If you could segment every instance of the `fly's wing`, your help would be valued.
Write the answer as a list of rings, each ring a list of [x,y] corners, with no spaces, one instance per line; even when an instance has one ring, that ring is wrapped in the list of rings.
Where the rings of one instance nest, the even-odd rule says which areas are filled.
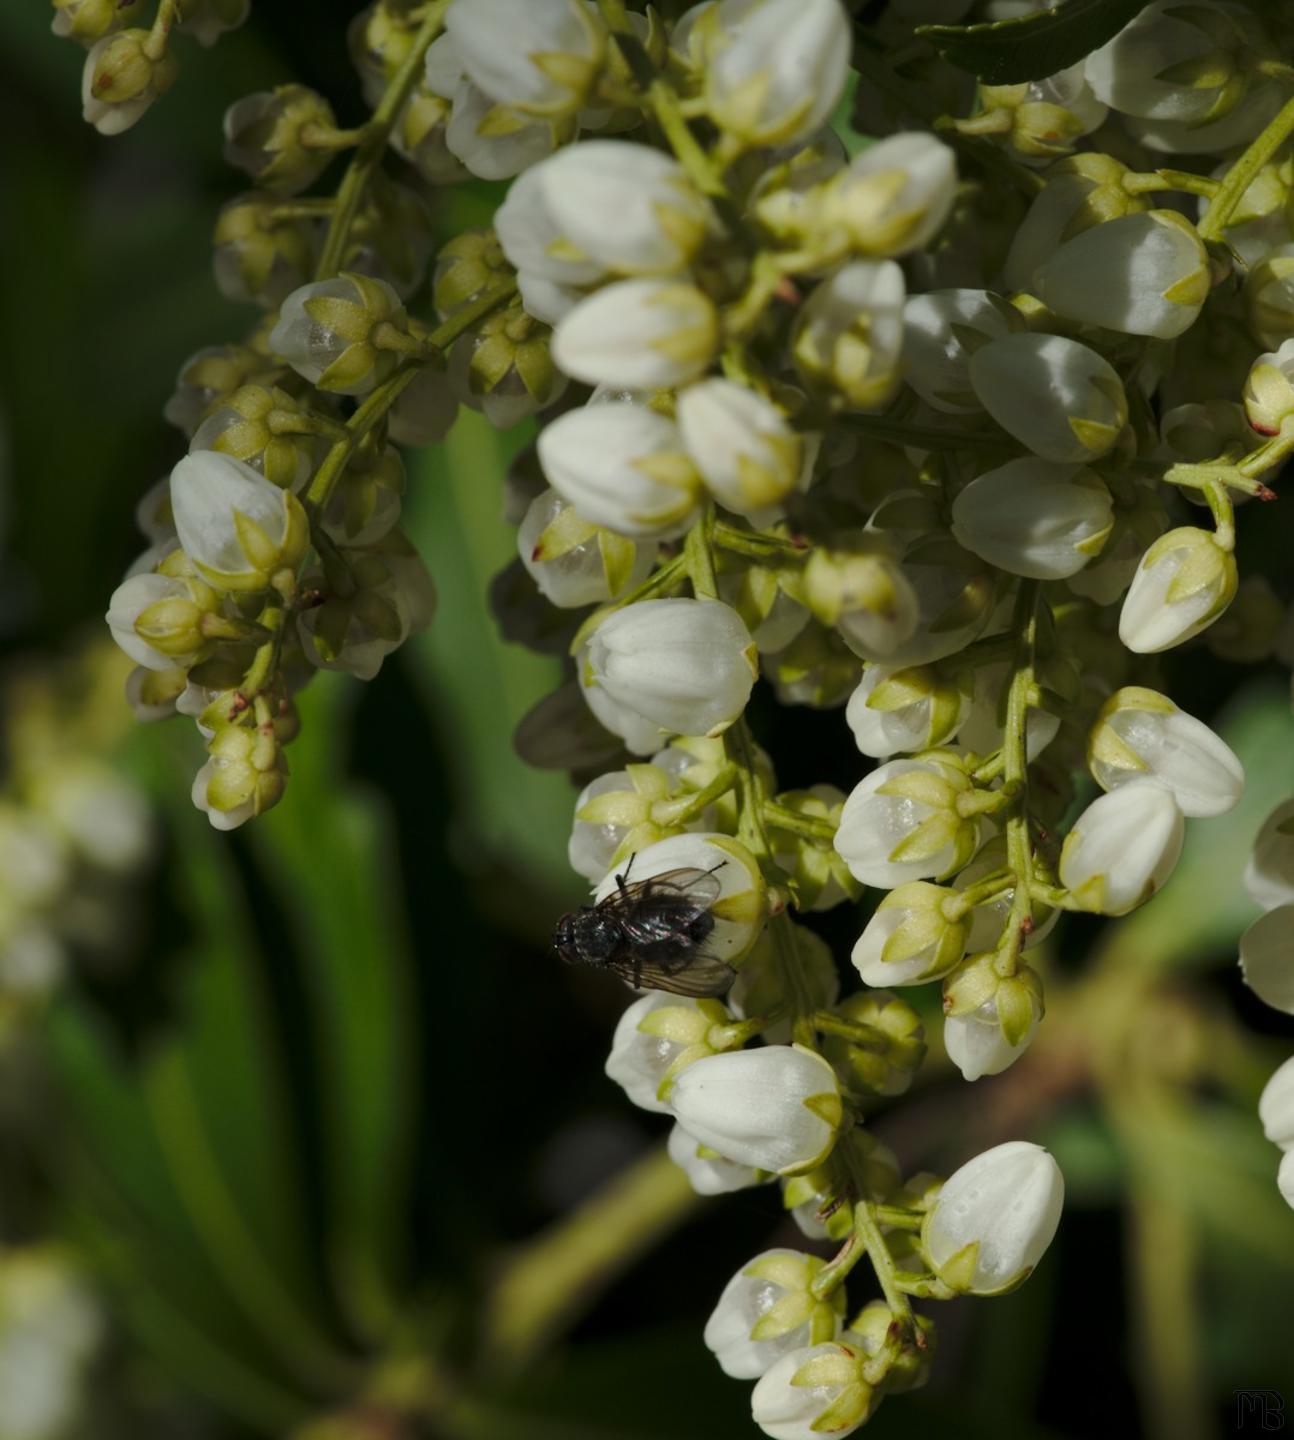
[[[631,955],[622,955],[610,962],[610,968],[628,985],[664,991],[692,998],[704,998],[724,995],[735,980],[735,971],[722,960],[699,949],[695,949],[680,961],[662,963],[649,958],[636,959]]]
[[[682,867],[620,886],[600,903],[599,908],[613,913],[622,925],[646,910],[666,917],[708,909],[719,897],[721,886],[713,871],[690,867]]]

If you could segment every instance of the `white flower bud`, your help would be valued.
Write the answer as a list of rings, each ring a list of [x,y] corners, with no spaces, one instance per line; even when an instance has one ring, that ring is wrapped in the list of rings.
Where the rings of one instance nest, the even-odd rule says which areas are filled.
[[[711,873],[719,886],[718,894],[708,907],[714,925],[705,941],[707,953],[733,966],[752,948],[764,928],[767,906],[765,884],[758,863],[745,847],[727,835],[703,832],[690,832],[662,839],[634,854],[629,874],[633,883],[679,869],[696,869]],[[618,889],[617,872],[613,871],[602,879],[594,894],[594,903],[599,903]],[[694,1132],[703,1143],[710,1143],[698,1129]],[[728,1151],[723,1152],[729,1159],[742,1159]]]
[[[173,576],[149,572],[131,575],[113,592],[105,618],[116,644],[137,664],[157,672],[189,669],[209,647],[203,628],[204,617],[217,611],[218,599],[216,592],[193,576]]]
[[[524,123],[521,116],[502,109],[465,75],[451,92],[452,105],[445,133],[447,151],[473,175],[484,180],[499,180],[512,178],[552,153],[558,142],[558,129],[545,119]],[[445,35],[427,52],[430,72],[432,53],[440,44],[452,44],[452,37]]]
[[[300,613],[297,630],[307,661],[323,669],[343,671],[365,681],[375,677],[386,657],[402,645],[411,633],[424,629],[430,623],[435,605],[435,589],[419,555],[399,532],[391,532],[378,544],[344,553],[354,588],[346,594],[328,594],[326,577],[320,572],[306,576],[306,587],[316,586],[327,594],[323,602]]]
[[[1034,280],[1037,295],[1051,310],[1068,319],[1129,334],[1171,339],[1188,330],[1198,317],[1210,288],[1208,253],[1193,226],[1177,211],[1158,210],[1123,216],[1088,229],[1067,242],[1039,268]]]
[[[1018,310],[1003,298],[982,289],[948,289],[910,296],[905,303],[902,360],[902,378],[930,407],[946,413],[971,414],[983,408],[970,382],[969,361],[989,342],[1022,330],[1025,321]]]
[[[391,374],[398,362],[398,351],[376,345],[381,326],[403,327],[407,316],[395,290],[384,281],[349,273],[299,287],[286,298],[269,339],[270,347],[311,384],[334,393],[356,396],[366,395]]]
[[[550,489],[533,501],[517,532],[517,548],[522,563],[548,601],[561,608],[574,608],[607,601],[641,584],[651,571],[658,549],[654,543],[638,543],[586,521],[577,510]]]
[[[841,1340],[798,1349],[782,1357],[757,1382],[751,1396],[752,1419],[771,1440],[820,1440],[821,1436],[846,1437],[867,1421],[879,1400],[876,1389],[864,1379],[863,1370],[868,1354],[866,1347],[855,1343],[850,1331]]]
[[[1113,505],[1109,491],[1096,474],[1082,467],[1024,456],[977,477],[957,496],[952,508],[952,531],[959,544],[997,567],[1016,575],[1049,580],[1063,579],[1080,571],[1103,546],[1113,526]]]
[[[495,217],[495,229],[499,243],[509,262],[532,281],[541,280],[564,286],[584,286],[596,284],[606,278],[606,267],[583,250],[559,224],[550,199],[551,193],[561,187],[549,184],[551,167],[572,150],[566,150],[541,161],[516,178]],[[639,149],[644,147],[626,145],[618,148]],[[583,150],[586,145],[571,148]]]
[[[593,682],[605,689],[612,699],[658,727],[661,734],[710,735],[720,734],[742,714],[757,674],[756,650],[745,625],[732,608],[718,601],[674,598],[643,601],[610,614],[598,627],[590,640],[587,663]]]
[[[1244,878],[1245,889],[1254,901],[1266,911],[1294,903],[1294,798],[1281,803],[1265,820],[1246,863]]]
[[[1237,756],[1206,724],[1181,711],[1170,699],[1152,690],[1128,686],[1112,695],[1099,712],[1088,741],[1088,759],[1092,775],[1107,792],[1139,778],[1151,778],[1171,791],[1184,815],[1192,817],[1221,815],[1234,807],[1244,790],[1244,770]]]
[[[68,38],[88,46],[107,35],[115,32],[142,18],[143,0],[53,0],[55,12],[51,26],[52,33],[61,38]]]
[[[1252,363],[1243,391],[1244,412],[1249,424],[1261,435],[1276,435],[1294,415],[1294,339],[1285,339],[1275,351],[1259,355]]]
[[[282,749],[274,738],[244,726],[229,725],[214,736],[208,745],[212,757],[197,771],[190,796],[196,808],[206,815],[212,828],[222,831],[232,830],[270,809],[282,798],[287,782],[287,768]]]
[[[335,116],[326,99],[304,86],[292,84],[248,95],[235,102],[226,110],[223,123],[225,160],[251,177],[258,187],[293,196],[313,184],[334,156],[327,146],[309,145],[303,135],[312,127],[326,130],[335,127]]]
[[[922,1240],[937,1274],[955,1290],[984,1295],[1000,1294],[1022,1283],[1037,1265],[1058,1229],[1064,1198],[1064,1179],[1054,1159],[1042,1147],[1023,1141],[1010,1141],[980,1154],[957,1170],[942,1187],[925,1219]]]
[[[104,36],[94,44],[87,54],[82,74],[83,118],[105,136],[117,135],[132,127],[156,100],[170,88],[178,73],[178,63],[168,51],[156,57],[151,52],[149,29],[135,28]]]
[[[837,1288],[830,1300],[819,1300],[811,1293],[811,1283],[826,1263],[819,1258],[789,1249],[772,1249],[757,1256],[730,1279],[705,1326],[704,1340],[726,1375],[736,1379],[756,1380],[784,1355],[807,1346],[835,1338],[842,1326],[845,1295]]]
[[[730,1160],[772,1172],[788,1173],[815,1168],[832,1150],[844,1111],[834,1070],[821,1056],[800,1046],[768,1045],[760,1048],[718,1054],[697,1061],[677,1078],[671,1094],[671,1105],[676,1117],[694,1137]]]
[[[1058,335],[1016,334],[989,341],[970,358],[968,372],[973,391],[996,422],[1037,455],[1050,461],[1085,463],[1109,453],[1127,421],[1127,400],[1117,372],[1098,354],[1085,345]]]
[[[538,438],[538,454],[543,473],[555,491],[589,521],[632,539],[665,538],[679,533],[689,522],[699,500],[700,482],[674,421],[642,405],[630,402],[593,403],[567,412],[543,428]]]
[[[1111,916],[1127,914],[1150,898],[1166,882],[1180,857],[1184,836],[1184,817],[1172,793],[1153,779],[1135,779],[1099,797],[1081,814],[1063,844],[1058,877],[1083,909]]]
[[[1035,1035],[1041,1016],[1040,1010],[1034,1009],[1026,1028],[1014,1045],[1004,1031],[996,1001],[989,1000],[976,1010],[963,1015],[951,1014],[945,1016],[943,1034],[945,1052],[967,1082],[1004,1072],[1025,1052]]]
[[[961,962],[966,950],[969,916],[954,919],[956,896],[947,889],[921,881],[903,883],[884,897],[854,946],[850,957],[864,983],[880,989],[922,983],[943,977]]]
[[[952,760],[936,756],[920,759],[891,761],[878,767],[855,787],[845,804],[833,845],[857,880],[867,885],[888,889],[908,881],[936,878],[955,872],[971,858],[978,841],[978,823],[972,818],[963,818],[957,808],[958,797],[972,789],[970,779]]]
[[[311,220],[283,214],[283,200],[269,192],[252,191],[228,201],[220,210],[213,233],[213,275],[219,291],[229,299],[273,309],[285,301],[292,291],[306,283],[314,268],[319,231]]]
[[[1178,527],[1161,536],[1144,553],[1123,604],[1119,622],[1119,638],[1128,649],[1139,654],[1154,654],[1184,643],[1208,627],[1231,603],[1239,582],[1234,554],[1220,546],[1212,533],[1193,527]]]
[[[682,390],[677,403],[678,426],[685,446],[710,491],[722,505],[746,517],[780,502],[795,488],[801,472],[802,443],[776,406],[749,388],[726,379],[711,378]]]
[[[768,1178],[763,1172],[749,1166],[734,1164],[699,1142],[677,1122],[669,1132],[666,1149],[671,1159],[684,1172],[695,1193],[706,1197],[731,1193],[765,1183]]]
[[[847,645],[861,657],[882,662],[899,651],[912,639],[919,617],[919,599],[885,536],[866,533],[845,538],[839,548],[815,547],[805,568],[803,586],[805,603],[822,624],[836,626]]]
[[[669,388],[687,383],[706,369],[714,358],[719,342],[718,316],[711,301],[700,289],[680,281],[642,278],[619,281],[584,299],[560,321],[553,334],[553,359],[570,377],[589,383],[645,389]]]
[[[185,456],[171,473],[171,505],[179,541],[191,561],[211,584],[221,590],[252,590],[266,587],[277,570],[295,567],[303,557],[308,541],[308,522],[300,503],[291,492],[280,490],[247,465],[226,455],[207,451]]]
[[[670,746],[655,756],[651,764],[637,764],[600,776],[585,787],[577,799],[568,856],[572,869],[597,885],[621,859],[665,837],[686,830],[715,830],[718,823],[714,806],[707,806],[700,816],[682,825],[675,822],[678,809],[689,802],[691,787],[682,780],[686,757],[682,751]]]
[[[566,147],[535,167],[513,189],[528,181],[540,191],[548,236],[542,258],[552,264],[553,252],[587,256],[594,266],[619,275],[674,275],[687,267],[715,222],[709,203],[693,188],[681,166],[672,158],[645,145],[613,140],[593,140]],[[533,236],[518,244],[514,225],[499,223],[500,241],[513,264],[564,283],[590,283],[597,276],[575,279],[568,264],[564,273],[552,273],[529,259],[539,247]],[[508,205],[498,212],[501,223]]]
[[[1285,1014],[1294,1015],[1294,904],[1287,904],[1269,911],[1252,924],[1241,937],[1239,947],[1240,965],[1244,981],[1265,1004]]]
[[[847,80],[850,45],[849,19],[839,0],[721,0],[717,20],[727,38],[709,58],[705,73],[707,110],[716,124],[746,146],[786,145],[809,137],[832,115]]]
[[[1290,1058],[1274,1072],[1265,1086],[1259,1100],[1258,1113],[1266,1138],[1284,1151],[1294,1151],[1294,1057]]]
[[[792,345],[792,355],[798,369],[810,383],[837,391],[851,408],[872,412],[885,408],[899,384],[899,362],[902,344],[905,284],[902,270],[894,261],[848,263],[816,287],[801,309]]]
[[[559,117],[573,113],[584,104],[598,76],[605,56],[606,33],[595,11],[576,0],[455,0],[446,15],[445,28],[458,50],[462,66],[476,86],[500,104],[536,116]]]
[[[670,1113],[668,1096],[674,1080],[687,1064],[717,1051],[708,1041],[711,1029],[729,1024],[732,1016],[718,1000],[698,1000],[655,991],[630,1004],[617,1024],[604,1073],[623,1088],[631,1102],[643,1109],[659,1113]]]
[[[1248,83],[1240,58],[1246,47],[1264,45],[1264,36],[1250,14],[1239,6],[1203,0],[1188,7],[1171,0],[1154,0],[1109,41],[1086,57],[1083,69],[1089,84],[1100,100],[1125,115],[1198,126],[1229,114],[1245,92]]]
[[[841,227],[849,237],[850,247],[863,254],[880,257],[904,256],[925,247],[943,227],[953,207],[957,182],[955,158],[950,148],[926,132],[918,131],[890,135],[859,152],[845,169],[827,183],[823,191],[822,223]]]
[[[845,717],[861,753],[881,760],[902,752],[910,753],[940,746],[952,740],[969,714],[971,699],[969,691],[947,680],[931,667],[898,667],[872,663],[865,666],[862,680],[848,702]]]

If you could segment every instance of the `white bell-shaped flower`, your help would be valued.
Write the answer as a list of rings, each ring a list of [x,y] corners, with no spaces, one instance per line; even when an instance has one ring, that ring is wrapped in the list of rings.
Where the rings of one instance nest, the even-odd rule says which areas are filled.
[[[500,107],[465,75],[451,92],[452,106],[445,132],[447,151],[473,175],[483,180],[500,180],[515,177],[553,152],[557,143],[557,131],[553,124],[540,118],[528,124],[510,112],[500,118]],[[451,41],[447,34],[438,44]]]
[[[855,877],[864,884],[888,889],[908,881],[930,879],[952,873],[971,858],[978,841],[978,823],[959,814],[957,799],[972,787],[967,774],[947,757],[888,761],[866,776],[851,793],[842,812],[833,844]]]
[[[399,357],[395,350],[374,345],[375,335],[383,325],[403,326],[406,314],[396,291],[383,280],[348,272],[296,288],[284,301],[269,340],[270,347],[311,384],[334,393],[356,396],[366,395],[393,372]]]
[[[633,539],[644,540],[674,536],[686,527],[697,506],[701,491],[700,478],[686,453],[675,421],[642,405],[627,401],[608,401],[569,411],[542,428],[538,441],[538,456],[543,472],[553,489],[588,521]]]
[[[946,679],[932,667],[900,667],[871,663],[864,667],[863,677],[848,701],[845,717],[861,753],[882,760],[896,754],[916,752],[946,744],[954,738],[969,713],[971,701],[969,691]]]
[[[1171,0],[1154,0],[1105,44],[1087,56],[1083,68],[1088,83],[1100,100],[1125,115],[1154,120],[1197,125],[1229,113],[1244,93],[1247,78],[1238,63],[1240,46],[1264,44],[1261,30],[1243,7],[1206,0],[1188,7]]]
[[[828,1301],[815,1298],[810,1286],[825,1264],[820,1258],[782,1247],[761,1253],[735,1274],[725,1287],[704,1329],[704,1341],[726,1375],[736,1379],[756,1380],[786,1353],[835,1338],[842,1326],[845,1295],[839,1288]]]
[[[865,984],[879,989],[922,983],[943,977],[961,961],[966,951],[969,917],[958,917],[953,892],[920,880],[899,885],[883,899],[851,951],[851,960]]]
[[[903,307],[905,295],[904,273],[894,261],[854,262],[842,267],[815,288],[801,309],[791,350],[798,369],[810,383],[839,392],[852,408],[874,413],[887,405],[899,385],[899,366],[903,337]]]
[[[525,183],[536,188],[542,198],[541,234],[520,239],[505,215],[513,195],[499,212],[498,229],[502,245],[514,264],[566,283],[589,283],[596,277],[574,278],[571,259],[563,268],[559,256],[586,256],[591,264],[615,275],[675,275],[686,268],[716,222],[709,203],[691,184],[678,161],[646,145],[616,140],[591,140],[563,148],[522,177],[513,190]],[[538,263],[531,258],[542,245],[542,257]]]
[[[1095,799],[1079,817],[1062,846],[1058,878],[1083,909],[1106,915],[1125,915],[1146,901],[1166,882],[1179,859],[1184,838],[1184,817],[1171,791],[1152,779],[1135,779]]]
[[[676,1123],[668,1135],[666,1149],[671,1159],[684,1172],[695,1193],[706,1197],[732,1193],[764,1183],[768,1178],[764,1173],[752,1167],[734,1163],[696,1140],[681,1124]]]
[[[1185,816],[1192,817],[1221,815],[1235,806],[1244,789],[1244,770],[1237,756],[1207,725],[1180,710],[1168,697],[1143,687],[1125,687],[1110,697],[1100,711],[1088,741],[1088,757],[1092,775],[1107,792],[1139,778],[1152,778],[1171,792]]]
[[[669,1101],[676,1117],[694,1137],[730,1160],[770,1172],[789,1173],[816,1168],[832,1150],[844,1114],[835,1071],[819,1054],[799,1046],[767,1045],[759,1048],[717,1054],[697,1061],[676,1078]]]
[[[552,336],[552,359],[571,377],[589,383],[651,390],[681,386],[701,374],[713,360],[720,340],[716,308],[702,290],[681,281],[643,278],[616,282],[582,300],[559,323]]]
[[[802,442],[777,407],[750,388],[725,379],[711,378],[688,387],[677,398],[677,419],[684,445],[712,494],[724,507],[748,517],[783,500],[797,485],[802,467]]]
[[[1040,1015],[1036,1009],[1028,1026],[1017,1042],[1013,1043],[1003,1030],[995,1002],[991,999],[978,1009],[963,1015],[950,1014],[944,1018],[943,1037],[946,1054],[968,1082],[1001,1073],[1011,1066],[1027,1049],[1037,1031]]]
[[[1053,580],[1066,578],[1080,571],[1105,543],[1113,525],[1113,503],[1107,487],[1094,472],[1081,466],[1024,456],[978,476],[958,495],[952,506],[952,531],[959,544],[1000,569],[1025,577]]]
[[[757,654],[748,630],[736,611],[719,601],[673,598],[642,601],[613,613],[600,623],[589,644],[587,663],[592,679],[616,701],[656,726],[661,734],[717,735],[742,715],[757,674]]]
[[[133,662],[155,672],[187,669],[197,661],[207,644],[202,631],[203,616],[215,609],[216,594],[200,581],[150,572],[131,575],[114,591],[105,617],[114,641]]]
[[[517,537],[518,554],[524,566],[546,598],[560,608],[574,608],[607,601],[643,583],[652,569],[658,548],[654,542],[639,543],[587,521],[578,511],[553,490],[547,490],[533,501],[519,527]]]
[[[643,1109],[660,1113],[671,1113],[667,1097],[675,1076],[689,1063],[716,1051],[706,1040],[713,1027],[726,1025],[732,1019],[725,1007],[717,1000],[700,1000],[654,991],[629,1005],[618,1022],[605,1068],[605,1074],[623,1088],[631,1102]]]
[[[1186,331],[1198,317],[1210,288],[1208,253],[1193,226],[1177,211],[1158,210],[1126,215],[1089,228],[1062,245],[1038,270],[1033,280],[1037,296],[1051,309],[1067,319],[1130,334],[1172,339]]]
[[[549,184],[550,168],[568,151],[564,151],[540,161],[515,179],[495,216],[495,228],[499,243],[511,264],[529,277],[565,286],[586,286],[599,283],[606,278],[606,267],[578,246],[559,224],[550,202],[550,193],[555,187]],[[626,149],[646,148],[626,145]]]
[[[824,189],[822,224],[843,227],[854,250],[869,256],[894,257],[908,254],[926,247],[947,221],[956,196],[957,180],[955,156],[949,147],[924,130],[893,134],[865,148]]]
[[[983,408],[970,382],[969,363],[987,343],[1020,331],[1025,324],[1020,312],[1005,299],[986,290],[948,289],[910,296],[904,304],[903,321],[902,378],[930,407],[946,413],[969,414]]]
[[[705,941],[705,953],[733,966],[750,950],[764,929],[767,912],[767,894],[760,866],[747,848],[728,835],[705,832],[690,832],[664,838],[635,853],[630,862],[605,876],[594,891],[594,903],[599,903],[617,890],[627,867],[632,883],[680,869],[708,872],[719,887],[708,907],[713,926]],[[740,1159],[725,1151],[727,1158]],[[705,1137],[695,1132],[705,1144]]]
[[[1245,982],[1265,1004],[1285,1014],[1294,1015],[1294,904],[1286,904],[1267,912],[1250,926],[1241,937],[1239,949],[1241,971]]]
[[[831,116],[847,81],[850,44],[849,18],[839,0],[720,0],[716,23],[725,32],[724,41],[710,58],[705,73],[707,111],[717,125],[747,147],[788,144],[808,138]]]
[[[1029,1142],[1011,1141],[979,1154],[956,1171],[942,1187],[926,1217],[922,1233],[923,1243],[936,1272],[952,1289],[986,1295],[999,1294],[1021,1283],[1037,1265],[1056,1233],[1063,1207],[1064,1181],[1057,1163],[1045,1149]]]
[[[120,134],[134,125],[157,99],[169,89],[178,74],[178,63],[173,55],[164,51],[159,57],[150,56],[149,29],[133,28],[100,38],[89,50],[83,68],[81,90],[84,120],[105,136]]]
[[[1119,638],[1128,649],[1139,654],[1158,653],[1181,644],[1203,631],[1228,608],[1239,584],[1235,556],[1218,544],[1213,533],[1193,527],[1178,527],[1161,536],[1144,552],[1120,612]]]
[[[1013,333],[991,341],[971,355],[967,371],[973,391],[994,420],[1036,455],[1055,462],[1086,463],[1110,452],[1127,420],[1127,400],[1117,372],[1101,356],[1087,346],[1059,335]]]
[[[1277,435],[1294,413],[1294,339],[1286,339],[1272,352],[1261,354],[1252,362],[1243,393],[1245,419],[1261,435]]]
[[[577,0],[455,0],[445,18],[446,31],[456,45],[463,68],[478,88],[501,105],[533,115],[554,118],[573,113],[584,104],[600,72],[605,57],[607,37],[596,11]]]
[[[1290,1057],[1274,1072],[1265,1086],[1259,1100],[1258,1113],[1266,1138],[1284,1151],[1294,1151],[1294,1057]]]
[[[1283,802],[1267,817],[1255,841],[1244,871],[1244,886],[1251,898],[1266,911],[1294,903],[1294,798]]]
[[[300,503],[291,492],[280,490],[248,465],[218,452],[196,452],[181,459],[171,473],[171,507],[180,544],[195,566],[212,585],[221,590],[263,589],[278,570],[295,567],[302,559],[308,540],[308,522]]]
[[[1131,213],[1141,213],[1149,208],[1146,198],[1129,194],[1123,183],[1129,168],[1109,155],[1097,152],[1084,152],[1057,163],[1049,170],[1047,180],[1016,229],[1003,268],[1003,289],[1037,293],[1037,275],[1041,267],[1065,244],[1088,227]]]
[[[843,1440],[866,1422],[879,1400],[878,1392],[863,1376],[868,1353],[848,1332],[838,1341],[805,1347],[783,1356],[757,1381],[751,1396],[752,1419],[762,1432],[773,1440],[820,1440],[824,1435]]]

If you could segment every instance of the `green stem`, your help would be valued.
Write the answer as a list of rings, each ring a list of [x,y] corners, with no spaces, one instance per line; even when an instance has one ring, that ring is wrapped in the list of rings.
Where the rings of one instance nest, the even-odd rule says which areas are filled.
[[[577,1209],[530,1242],[507,1262],[484,1306],[485,1353],[499,1370],[520,1370],[560,1336],[565,1327],[593,1302],[598,1293],[658,1240],[684,1220],[701,1203],[682,1170],[673,1163],[661,1147],[636,1162]]]
[[[1017,659],[1008,690],[1004,746],[1004,786],[1015,798],[1016,808],[1006,824],[1007,858],[1014,880],[1011,911],[999,947],[996,966],[1002,975],[1014,974],[1032,916],[1033,857],[1029,828],[1027,772],[1027,715],[1034,684],[1034,665],[1041,591],[1038,581],[1023,581],[1017,599],[1014,628],[1018,637]]]
[[[887,1037],[876,1027],[845,1019],[829,1011],[819,1010],[811,1017],[816,1031],[845,1038],[859,1048],[885,1054],[890,1042]]]
[[[884,1236],[878,1225],[874,1207],[871,1202],[860,1200],[855,1204],[854,1213],[855,1230],[870,1259],[885,1300],[896,1320],[910,1328],[912,1323],[912,1311],[908,1297],[901,1289],[898,1282],[898,1272]]]
[[[363,129],[364,136],[348,168],[337,193],[335,208],[315,274],[316,280],[330,278],[340,270],[354,221],[384,154],[390,134],[423,71],[426,51],[440,32],[451,0],[432,0],[407,56],[392,79],[370,121]]]
[[[769,800],[764,802],[762,810],[765,823],[773,828],[792,833],[821,844],[829,844],[833,841],[838,828],[836,823],[823,817],[806,815],[783,806],[775,801]]]
[[[1205,215],[1197,227],[1201,238],[1206,241],[1220,241],[1236,208],[1252,182],[1294,130],[1294,98],[1291,98],[1234,163],[1223,180]]]

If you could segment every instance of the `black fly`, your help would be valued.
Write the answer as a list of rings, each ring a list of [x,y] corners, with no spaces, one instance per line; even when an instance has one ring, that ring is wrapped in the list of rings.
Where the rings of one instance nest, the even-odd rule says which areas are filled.
[[[628,984],[695,997],[723,995],[734,979],[733,968],[703,948],[716,923],[710,909],[722,889],[714,874],[724,861],[709,871],[685,866],[631,883],[627,881],[633,858],[623,874],[616,875],[616,889],[599,903],[565,915],[557,924],[552,943],[564,962],[611,970]]]

